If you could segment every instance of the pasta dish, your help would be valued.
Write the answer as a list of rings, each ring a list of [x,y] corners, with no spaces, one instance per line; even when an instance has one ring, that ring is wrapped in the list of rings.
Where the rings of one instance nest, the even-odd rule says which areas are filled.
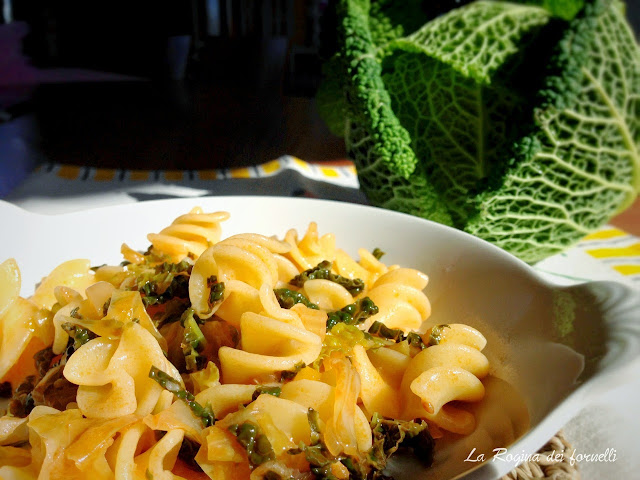
[[[313,221],[302,235],[292,229],[279,238],[250,233],[222,237],[222,223],[230,217],[226,212],[206,213],[197,207],[157,233],[148,234],[149,248],[142,253],[122,244],[122,264],[94,266],[85,258],[65,261],[43,278],[30,298],[21,297],[20,269],[12,258],[0,263],[0,394],[7,400],[0,422],[0,479],[269,479],[389,479],[385,470],[392,455],[407,452],[427,468],[438,458],[439,445],[478,432],[478,409],[493,388],[488,359],[482,352],[487,342],[481,331],[462,323],[430,324],[431,305],[425,293],[428,275],[409,266],[384,264],[384,251],[360,249],[356,258],[338,247],[334,234],[321,234]]]

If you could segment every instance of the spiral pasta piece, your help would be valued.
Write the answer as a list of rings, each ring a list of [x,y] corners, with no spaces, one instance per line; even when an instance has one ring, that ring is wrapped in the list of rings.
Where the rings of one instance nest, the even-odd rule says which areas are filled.
[[[431,306],[429,300],[422,290],[427,285],[427,276],[417,270],[408,268],[396,268],[379,277],[367,294],[379,309],[379,313],[369,318],[365,324],[365,328],[378,321],[393,329],[400,329],[406,332],[418,330],[431,313]]]
[[[90,425],[66,450],[66,457],[74,463],[75,467],[86,475],[91,475],[95,478],[112,478],[113,472],[106,459],[107,450],[116,435],[140,419],[135,415],[128,415],[112,419],[92,421]]]
[[[233,384],[227,383],[213,386],[199,393],[196,397],[196,401],[203,405],[211,405],[213,411],[217,419],[224,418],[226,415],[235,411],[238,405],[247,404],[251,402],[257,385]]]
[[[378,370],[380,374],[394,389],[399,390],[401,385],[404,374],[412,359],[410,355],[395,350],[387,347],[381,347],[381,348],[369,350],[367,354],[372,364]]]
[[[55,294],[59,308],[53,318],[54,335],[54,339],[52,347],[53,353],[58,354],[63,352],[67,345],[69,336],[67,332],[63,329],[62,325],[68,322],[74,309],[79,309],[83,301],[82,296],[74,290],[67,287],[60,286],[56,288]]]
[[[248,312],[259,313],[263,308],[261,303],[259,291],[255,288],[239,280],[231,280],[225,282],[225,295],[224,300],[215,311],[216,315],[238,329],[240,328],[240,323],[243,313]]]
[[[67,380],[79,386],[77,396],[77,403],[83,414],[88,417],[110,418],[135,413],[141,415],[151,413],[159,400],[163,391],[162,387],[149,377],[150,366],[155,366],[175,378],[180,378],[178,370],[167,360],[154,336],[138,323],[130,322],[124,326],[121,337],[116,339],[101,337],[92,340],[82,346],[68,359],[63,372]]]
[[[275,256],[285,252],[290,248],[288,244],[257,234],[242,234],[228,238],[205,250],[195,262],[189,282],[189,297],[196,313],[202,319],[210,318],[214,313],[238,328],[241,314],[248,311],[258,313],[261,307],[259,290],[265,285],[272,289],[277,285],[280,277],[280,264]],[[224,283],[224,295],[221,301],[212,303],[210,298],[213,278],[219,283]]]
[[[361,379],[361,389],[359,394],[368,412],[377,412],[385,417],[396,418],[399,416],[401,407],[401,399],[398,391],[391,386],[382,376],[370,360],[364,348],[360,345],[356,345],[352,351],[351,360]]]
[[[21,279],[18,267],[14,260],[10,259],[0,264],[0,382],[9,382],[16,387],[23,378],[36,372],[32,358],[34,354],[49,345],[53,338],[53,333],[50,323],[50,314],[48,310],[41,309],[33,303],[19,296],[21,285]]]
[[[242,350],[229,347],[221,347],[219,351],[222,378],[225,383],[250,383],[256,380],[270,379],[277,372],[292,370],[298,363],[311,363],[319,355],[322,345],[322,340],[316,335],[308,331],[304,327],[291,325],[268,317],[250,312],[246,312],[241,319],[240,331],[242,340]]]
[[[33,295],[30,300],[39,307],[49,309],[57,302],[54,293],[54,289],[59,286],[66,286],[81,292],[93,283],[93,273],[90,269],[90,261],[83,259],[77,259],[64,262],[57,266],[40,284]]]
[[[296,327],[304,329],[305,327],[297,311],[293,309],[282,308],[279,304],[273,290],[270,286],[265,284],[260,289],[259,296],[262,307],[261,313],[268,317]]]
[[[34,409],[29,416],[30,435],[37,439],[38,449],[32,449],[32,464],[38,474],[37,478],[51,478],[54,473],[62,478],[69,477],[69,478],[78,477],[78,471],[71,462],[66,462],[63,455],[55,455],[59,451],[63,451],[70,446],[75,438],[89,427],[89,423],[83,417],[82,413],[76,409],[70,409],[61,412],[52,408],[40,406]]]
[[[337,283],[323,279],[314,279],[305,281],[302,291],[309,300],[323,310],[332,311],[339,310],[348,305],[354,302],[354,298],[345,287]]]
[[[114,474],[115,478],[125,480],[132,480],[136,479],[136,468],[135,457],[136,451],[148,449],[148,445],[145,445],[145,434],[151,433],[149,429],[142,421],[138,421],[122,431],[120,435],[116,438],[112,447],[113,455],[115,459]]]
[[[466,324],[452,323],[442,326],[435,326],[428,330],[422,337],[424,342],[429,344],[429,339],[433,334],[435,329],[437,329],[438,344],[441,345],[449,343],[457,343],[466,345],[479,351],[483,350],[487,342],[486,338],[476,329]]]
[[[156,252],[168,256],[176,263],[190,254],[198,256],[211,245],[219,241],[221,234],[221,222],[227,220],[230,215],[226,212],[204,213],[200,207],[196,207],[187,214],[179,216],[173,222],[158,233],[151,233],[147,237]]]
[[[484,386],[477,377],[468,371],[460,368],[452,367],[444,367],[433,367],[419,375],[410,385],[411,391],[421,398],[423,408],[430,414],[434,414],[440,411],[444,404],[454,400],[472,402],[476,402],[482,399],[484,395]]]
[[[148,429],[141,424],[139,417],[131,415],[110,419],[85,418],[77,408],[60,411],[49,407],[37,406],[29,416],[30,434],[37,447],[31,450],[31,466],[37,474],[33,477],[19,475],[14,478],[84,478],[89,477],[99,479],[134,479],[135,466],[133,456],[144,432]],[[131,433],[139,433],[132,443]]]
[[[347,278],[358,278],[364,281],[365,285],[370,286],[374,284],[380,277],[389,271],[398,267],[396,266],[388,266],[382,262],[366,249],[358,248],[359,261],[356,260],[343,250],[337,248],[333,267],[337,273]]]
[[[319,415],[321,420],[326,424],[334,421],[334,416],[339,415],[339,411],[336,408],[336,387],[322,381],[296,377],[294,381],[284,384],[279,398],[290,400],[304,406],[305,408],[315,410]],[[353,423],[353,431],[355,436],[357,447],[360,452],[367,452],[371,447],[371,429],[368,419],[360,407],[356,404],[352,419],[348,414],[341,420]],[[338,404],[338,409],[342,406]]]
[[[137,471],[140,476],[144,475],[146,478],[150,478],[164,480],[185,480],[184,478],[172,473],[185,435],[183,430],[179,429],[169,430],[151,449],[136,457],[135,462]]]
[[[14,259],[8,259],[0,264],[0,284],[2,287],[0,290],[0,317],[7,310],[19,295],[21,287],[21,276],[20,271],[16,262]]]
[[[442,428],[456,433],[469,434],[475,426],[473,415],[465,410],[447,404],[454,400],[477,402],[484,397],[484,387],[480,379],[486,377],[489,371],[489,363],[486,357],[476,348],[460,343],[447,343],[431,346],[421,351],[410,362],[404,374],[401,387],[405,403],[403,417],[419,417],[426,418]]]
[[[114,338],[120,335],[125,325],[134,321],[138,323],[154,336],[162,349],[166,351],[167,345],[166,340],[160,333],[144,308],[140,293],[136,291],[130,291],[116,290],[110,283],[102,281],[94,284],[87,288],[86,293],[87,298],[83,299],[78,293],[65,287],[60,287],[55,291],[60,307],[53,318],[54,335],[53,352],[57,354],[62,353],[66,347],[70,335],[62,328],[65,324],[81,326],[100,336]]]
[[[293,229],[289,230],[285,236],[285,240],[291,247],[290,251],[285,254],[285,257],[292,261],[298,267],[300,271],[306,270],[314,267],[324,260],[333,261],[336,255],[335,240],[335,236],[332,234],[319,235],[317,224],[311,221],[304,236],[299,240],[297,231]]]

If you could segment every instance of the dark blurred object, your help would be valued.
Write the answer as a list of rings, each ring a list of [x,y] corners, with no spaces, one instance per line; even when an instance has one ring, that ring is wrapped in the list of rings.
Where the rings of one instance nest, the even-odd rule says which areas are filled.
[[[13,13],[16,20],[24,21],[30,25],[31,31],[24,44],[25,52],[37,67],[74,67],[144,76],[154,76],[162,74],[167,38],[176,35],[190,34],[192,30],[191,2],[174,0],[139,0],[135,1],[115,0],[100,3],[75,0],[58,1],[42,0],[22,0],[14,4]]]
[[[333,137],[317,115],[313,98],[320,79],[320,21],[327,2],[320,0],[210,0],[113,2],[106,4],[69,1],[24,0],[14,3],[13,16],[30,26],[21,52],[29,73],[41,78],[58,72],[57,79],[29,82],[38,86],[29,98],[43,159],[53,162],[114,168],[149,169],[188,169],[233,167],[262,163],[287,153],[312,161],[344,158],[343,140]],[[118,79],[106,78],[102,81],[64,80],[64,71],[122,76]]]
[[[14,3],[13,17],[30,25],[22,53],[30,73],[50,77],[53,72],[76,71],[125,75],[117,81],[65,81],[61,78],[31,82],[38,86],[29,98],[42,157],[52,162],[115,168],[166,169],[226,168],[262,163],[287,153],[312,161],[344,158],[343,140],[332,136],[317,115],[313,98],[320,79],[320,20],[327,3],[321,0],[217,0],[112,2],[103,4],[69,1],[24,0]]]
[[[232,40],[222,44],[236,58],[228,67],[233,67],[249,60],[241,56],[245,39],[253,39],[260,44],[268,44],[275,40],[286,45],[279,58],[268,47],[261,50],[267,55],[260,66],[270,68],[271,61],[278,67],[287,66],[281,73],[284,87],[288,92],[313,96],[319,77],[320,20],[328,0],[139,0],[135,1],[117,0],[106,3],[86,2],[78,0],[55,1],[45,0],[22,0],[13,6],[13,18],[27,23],[31,30],[24,43],[25,54],[39,67],[71,67],[121,73],[151,78],[182,77],[184,73],[210,68],[210,64],[200,65],[207,50],[220,48],[220,44],[211,40],[222,39]]]

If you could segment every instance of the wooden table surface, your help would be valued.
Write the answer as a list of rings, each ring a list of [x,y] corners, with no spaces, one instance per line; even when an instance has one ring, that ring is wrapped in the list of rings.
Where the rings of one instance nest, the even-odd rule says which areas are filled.
[[[633,205],[623,212],[612,219],[611,224],[633,235],[640,237],[640,198],[637,198]]]

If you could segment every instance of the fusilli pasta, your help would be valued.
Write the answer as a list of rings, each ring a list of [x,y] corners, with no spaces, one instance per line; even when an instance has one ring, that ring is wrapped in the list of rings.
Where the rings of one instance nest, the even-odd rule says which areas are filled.
[[[122,245],[124,264],[90,268],[89,260],[71,260],[60,265],[43,280],[31,298],[22,298],[19,267],[11,258],[0,265],[0,381],[12,394],[4,416],[0,417],[0,479],[149,479],[370,478],[384,469],[390,456],[402,445],[415,449],[427,463],[437,449],[459,435],[498,436],[488,417],[497,413],[482,400],[487,389],[494,404],[504,382],[491,376],[489,360],[482,352],[487,342],[481,332],[465,324],[429,325],[431,305],[425,291],[428,275],[408,267],[384,264],[381,251],[359,250],[357,259],[337,247],[334,234],[321,235],[313,221],[301,237],[291,229],[280,239],[250,232],[221,239],[221,223],[230,216],[225,212],[205,213],[198,207],[148,238],[152,246],[144,252]],[[511,442],[525,429],[526,413],[515,407],[500,419]]]

